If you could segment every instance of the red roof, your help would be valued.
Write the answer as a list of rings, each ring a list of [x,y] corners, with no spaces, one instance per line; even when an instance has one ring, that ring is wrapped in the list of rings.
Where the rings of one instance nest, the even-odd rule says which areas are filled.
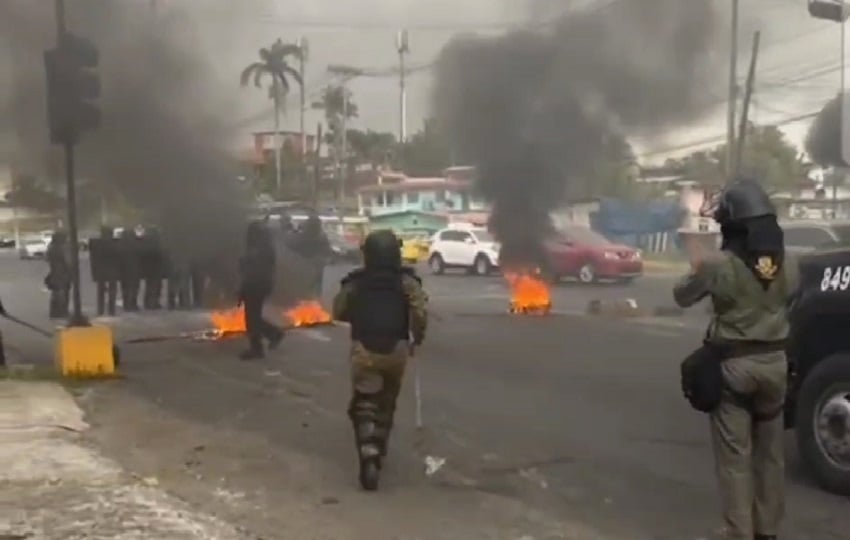
[[[372,193],[388,191],[397,192],[411,192],[440,189],[463,191],[469,190],[472,186],[470,182],[438,179],[423,181],[406,181],[397,183],[377,184],[369,185],[361,187],[358,191],[360,193]]]

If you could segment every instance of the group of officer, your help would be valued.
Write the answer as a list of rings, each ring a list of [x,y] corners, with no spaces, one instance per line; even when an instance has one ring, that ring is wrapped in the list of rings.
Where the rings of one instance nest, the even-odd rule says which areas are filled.
[[[139,298],[141,293],[141,308],[148,310],[162,310],[163,285],[165,283],[166,306],[170,309],[188,309],[202,305],[206,277],[200,264],[187,258],[180,253],[166,251],[156,228],[125,229],[117,236],[111,227],[102,227],[99,236],[89,240],[90,267],[92,279],[96,285],[97,312],[99,316],[116,314],[116,307],[119,290],[124,311],[133,312],[140,310]],[[64,231],[57,231],[52,237],[46,256],[49,268],[45,283],[50,292],[50,318],[68,318],[72,273],[69,260],[67,236]]]
[[[685,395],[698,410],[708,413],[727,540],[776,540],[784,512],[784,439],[783,411],[789,366],[784,351],[789,329],[788,312],[799,288],[798,262],[785,254],[783,233],[769,197],[757,181],[739,177],[720,194],[712,214],[721,226],[721,250],[708,254],[696,245],[688,245],[691,269],[674,287],[674,299],[684,308],[708,298],[712,304],[712,317],[702,346],[682,363],[682,382]],[[363,245],[364,265],[346,276],[333,301],[333,318],[350,323],[352,395],[348,411],[353,427],[360,462],[360,481],[365,490],[375,490],[393,422],[395,406],[406,364],[414,347],[423,342],[427,325],[427,297],[414,271],[401,265],[400,242],[389,230],[370,233]]]
[[[353,425],[360,466],[360,481],[365,490],[377,489],[382,460],[386,455],[396,404],[407,361],[414,347],[423,342],[427,325],[427,298],[420,280],[413,269],[402,266],[401,242],[391,231],[373,231],[362,244],[363,265],[346,276],[333,300],[333,319],[349,323],[352,343],[350,355],[352,395],[347,413]],[[249,347],[241,356],[245,360],[263,357],[265,341],[270,349],[277,347],[283,338],[283,331],[263,317],[263,304],[272,292],[276,263],[273,237],[267,221],[255,221],[248,226],[244,253],[240,261],[242,279],[239,290],[239,303],[244,306]],[[330,248],[318,217],[313,214],[298,232],[286,218],[282,222],[284,241],[288,247],[312,263],[309,295],[315,298],[321,294],[322,269]]]

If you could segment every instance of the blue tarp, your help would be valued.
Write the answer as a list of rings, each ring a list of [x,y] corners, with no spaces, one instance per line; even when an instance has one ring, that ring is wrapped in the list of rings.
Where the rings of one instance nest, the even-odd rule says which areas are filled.
[[[659,202],[636,203],[613,199],[601,199],[599,207],[599,211],[593,214],[592,227],[604,235],[611,237],[626,237],[674,231],[679,228],[684,211],[678,203],[669,201]]]

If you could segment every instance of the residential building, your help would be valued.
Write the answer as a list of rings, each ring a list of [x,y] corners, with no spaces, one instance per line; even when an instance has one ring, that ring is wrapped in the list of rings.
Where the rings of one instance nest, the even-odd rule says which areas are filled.
[[[482,212],[487,210],[488,205],[474,193],[472,179],[453,179],[449,176],[430,178],[412,178],[396,172],[380,172],[376,184],[364,186],[358,189],[357,196],[359,212],[364,215],[379,215],[383,213],[410,211],[445,213]]]

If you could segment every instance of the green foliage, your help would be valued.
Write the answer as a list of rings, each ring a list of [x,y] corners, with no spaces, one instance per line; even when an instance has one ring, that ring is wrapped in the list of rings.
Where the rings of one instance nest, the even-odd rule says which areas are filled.
[[[440,176],[444,169],[452,165],[452,152],[449,138],[442,133],[434,119],[427,119],[422,129],[408,138],[408,140],[399,146],[396,157],[397,167],[401,168],[406,174],[413,176]]]
[[[397,145],[396,137],[392,133],[369,130],[365,131],[357,130],[347,130],[347,140],[350,152],[354,155],[357,160],[370,163],[374,165],[385,163],[391,161]]]
[[[240,82],[242,86],[246,86],[252,81],[255,86],[260,88],[265,77],[271,77],[270,97],[278,103],[281,94],[290,91],[290,79],[296,81],[299,85],[303,84],[299,72],[289,64],[288,58],[293,56],[299,59],[302,52],[299,46],[294,44],[284,44],[281,39],[277,39],[269,48],[264,48],[259,51],[260,61],[252,63],[244,68],[240,76]]]
[[[775,126],[758,126],[750,124],[745,142],[741,165],[741,174],[754,178],[762,182],[770,190],[777,191],[792,188],[805,176],[805,169],[800,155],[795,147],[787,141],[783,133]],[[693,180],[708,185],[720,185],[726,181],[726,144],[711,150],[696,152],[682,159],[668,161],[667,165],[679,169],[687,180]]]

